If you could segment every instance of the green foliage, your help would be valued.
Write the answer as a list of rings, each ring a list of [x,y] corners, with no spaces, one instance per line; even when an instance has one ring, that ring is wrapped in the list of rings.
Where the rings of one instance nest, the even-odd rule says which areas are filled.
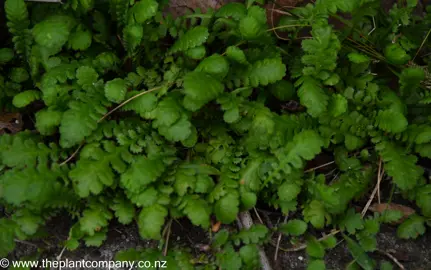
[[[324,92],[321,87],[318,81],[313,78],[308,76],[303,76],[294,84],[299,87],[298,91],[298,95],[300,99],[301,104],[302,104],[306,107],[308,112],[311,116],[316,117],[323,113],[327,108],[329,98]]]
[[[7,25],[11,34],[15,37],[13,39],[14,45],[14,49],[18,54],[28,56],[30,52],[30,47],[32,42],[30,28],[29,30],[30,24],[27,7],[24,0],[7,0],[4,5],[7,19],[8,21]]]
[[[218,200],[214,207],[215,207],[214,211],[218,220],[222,221],[224,223],[230,223],[237,219],[236,218],[236,217],[239,211],[239,197],[234,194],[228,194],[219,200]]]
[[[41,96],[39,91],[35,90],[28,90],[15,95],[13,101],[13,105],[18,108],[22,108],[28,105],[32,102],[39,99]]]
[[[185,51],[196,47],[201,45],[205,43],[208,38],[209,34],[207,28],[203,26],[195,26],[197,27],[191,29],[187,32],[180,38],[176,41],[170,49],[170,53],[175,53],[181,51]]]
[[[127,88],[126,82],[123,80],[118,78],[113,80],[106,83],[105,88],[105,95],[107,99],[113,102],[119,103],[124,100],[126,94]]]
[[[355,234],[356,230],[364,229],[363,228],[363,223],[361,215],[359,213],[355,213],[354,209],[349,209],[349,210],[342,221],[340,225],[340,228],[344,229],[350,234]]]
[[[301,214],[274,229],[285,234],[295,242],[307,240],[308,269],[324,269],[325,250],[337,246],[335,234],[319,241],[308,234],[335,229],[342,233],[355,262],[350,266],[373,269],[376,264],[365,254],[376,250],[380,224],[400,221],[403,213],[393,209],[366,218],[349,206],[361,204],[380,178],[392,188],[395,202],[400,195],[418,206],[418,211],[398,227],[398,237],[408,239],[424,234],[431,214],[430,186],[424,177],[423,158],[431,158],[430,99],[430,82],[427,32],[430,27],[429,14],[421,18],[412,15],[417,1],[394,5],[387,15],[375,1],[320,0],[289,10],[289,16],[282,16],[279,27],[270,30],[263,0],[230,3],[204,14],[198,9],[177,18],[165,10],[168,1],[73,0],[61,5],[15,0],[5,0],[7,34],[0,51],[0,200],[6,216],[0,220],[0,256],[7,256],[15,247],[15,239],[28,240],[38,235],[51,217],[66,212],[76,219],[64,246],[72,251],[82,244],[98,247],[108,238],[108,226],[115,219],[122,224],[137,223],[141,238],[160,240],[160,247],[164,244],[172,222],[184,218],[205,230],[226,224],[212,239],[208,256],[195,258],[187,251],[175,247],[163,258],[159,250],[150,249],[120,253],[119,258],[134,260],[167,260],[172,269],[260,269],[259,249],[270,241],[270,230],[261,224],[237,231],[231,226],[242,212],[263,205],[287,215],[295,212]],[[333,25],[333,19],[341,20],[342,24]]]
[[[16,226],[15,222],[6,218],[2,218],[1,220],[0,218],[0,229],[1,227],[0,233],[0,237],[2,245],[1,244],[0,252],[0,256],[7,256],[9,252],[15,248],[15,233],[14,233]]]
[[[384,52],[387,59],[392,63],[399,65],[406,64],[410,59],[410,57],[402,47],[398,44],[390,44],[385,48]]]
[[[241,242],[245,244],[258,244],[263,242],[261,241],[266,241],[268,233],[269,233],[268,229],[263,225],[259,224],[260,225],[255,225],[251,227],[252,228],[246,230],[242,230],[236,235],[232,237],[234,241],[238,244]]]
[[[420,235],[424,234],[425,232],[425,228],[424,224],[425,220],[423,217],[416,215],[412,215],[398,227],[397,233],[398,237],[402,238],[403,239],[415,239]]]
[[[314,200],[305,208],[304,208],[303,212],[305,221],[309,222],[316,228],[323,228],[325,225],[325,211],[324,207],[322,203],[316,200]]]
[[[307,225],[304,221],[300,220],[291,220],[287,223],[282,225],[279,229],[284,233],[288,235],[299,236],[305,233],[307,229]]]
[[[187,74],[184,79],[184,90],[185,94],[184,103],[184,107],[192,111],[195,111],[199,109],[204,105],[210,101],[214,99],[223,92],[223,85],[216,79],[212,76],[204,72],[196,71]]]
[[[307,241],[307,246],[306,251],[309,256],[313,258],[322,259],[324,259],[323,258],[325,254],[325,249],[324,247],[316,238],[312,237]]]
[[[118,219],[119,222],[123,224],[128,224],[132,222],[135,215],[135,209],[133,204],[125,198],[119,197],[118,197],[114,199],[114,203],[111,207],[112,210],[115,211],[115,215]]]
[[[71,29],[75,26],[75,22],[74,18],[68,16],[62,15],[55,15],[49,17],[35,26],[32,31],[34,38],[35,42],[39,45],[53,51],[59,51],[64,44],[68,41]]]
[[[370,258],[368,256],[363,249],[359,244],[349,237],[344,235],[344,239],[346,240],[347,244],[348,247],[351,253],[357,264],[361,266],[363,268],[361,269],[370,270],[375,269],[375,262]]]
[[[160,239],[161,235],[161,229],[165,221],[165,217],[167,216],[168,212],[166,208],[157,204],[152,205],[152,206],[144,208],[139,215],[138,219],[138,223],[140,235],[144,238],[149,239]]]
[[[399,147],[390,142],[382,142],[376,146],[376,150],[379,151],[382,158],[385,163],[385,169],[389,175],[393,177],[393,180],[398,187],[403,190],[410,189],[414,187],[418,183],[419,179],[423,173],[422,169],[416,165],[417,159],[414,155],[408,155]]]
[[[12,49],[8,48],[1,48],[0,51],[0,64],[4,64],[12,60],[14,56],[14,53]]]

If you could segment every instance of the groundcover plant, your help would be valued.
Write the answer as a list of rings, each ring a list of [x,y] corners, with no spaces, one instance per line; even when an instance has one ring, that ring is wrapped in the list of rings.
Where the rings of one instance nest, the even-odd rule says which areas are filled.
[[[317,0],[296,8],[273,5],[272,10],[283,17],[273,26],[262,1],[226,4],[217,10],[195,10],[177,18],[165,11],[168,0],[67,0],[62,4],[6,0],[4,4],[8,35],[0,44],[0,106],[2,110],[0,145],[0,202],[4,210],[0,223],[0,256],[6,256],[14,250],[16,240],[32,240],[52,217],[68,213],[75,220],[64,246],[71,251],[82,245],[99,246],[104,242],[109,224],[115,220],[123,224],[137,223],[141,238],[161,241],[161,249],[127,250],[118,254],[117,259],[136,260],[140,258],[165,260],[169,269],[259,269],[264,262],[260,248],[269,243],[272,233],[283,233],[294,244],[307,244],[308,269],[325,269],[324,251],[335,247],[340,239],[345,241],[353,257],[350,269],[392,269],[390,263],[379,265],[367,255],[376,250],[376,236],[382,223],[398,223],[397,237],[414,239],[425,233],[431,217],[431,185],[421,165],[431,157],[431,78],[428,71],[431,15],[415,11],[418,0],[400,0],[388,11],[384,11],[379,0]],[[185,249],[162,250],[169,223],[183,217],[206,230],[214,230],[206,260],[197,260]],[[238,216],[254,208],[258,204],[279,211],[288,218],[271,229],[257,221],[238,230],[218,229],[218,224],[236,224]],[[411,203],[414,213],[406,213],[390,204],[394,196]],[[380,201],[380,211],[368,211],[373,198]],[[317,168],[331,165],[331,173],[321,173]],[[330,158],[329,163],[318,162],[322,154]],[[319,240],[318,231],[327,231],[327,236]]]

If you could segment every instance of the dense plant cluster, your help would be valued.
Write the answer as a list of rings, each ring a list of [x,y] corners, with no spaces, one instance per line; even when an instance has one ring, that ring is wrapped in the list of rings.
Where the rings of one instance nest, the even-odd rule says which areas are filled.
[[[158,0],[69,0],[62,4],[27,2],[20,0],[6,0],[5,9],[10,39],[2,43],[0,51],[0,106],[3,112],[18,112],[29,117],[24,131],[0,135],[0,199],[7,215],[0,219],[0,255],[5,256],[15,248],[15,239],[31,239],[51,217],[67,211],[76,219],[65,245],[71,251],[82,245],[100,246],[106,238],[108,225],[114,219],[123,224],[137,222],[141,238],[159,240],[168,220],[186,217],[196,226],[209,229],[214,222],[233,223],[239,213],[254,208],[257,203],[269,206],[293,217],[276,229],[293,239],[306,238],[310,269],[324,269],[325,249],[334,247],[337,242],[335,234],[320,242],[308,232],[310,228],[340,230],[355,260],[349,267],[372,269],[379,267],[365,254],[376,249],[376,235],[382,222],[390,223],[403,218],[400,211],[388,210],[381,214],[363,216],[352,207],[352,202],[368,197],[379,179],[388,179],[393,192],[415,203],[419,210],[399,225],[398,234],[400,238],[415,238],[424,233],[431,217],[431,185],[418,164],[419,159],[431,158],[431,94],[427,52],[431,17],[427,14],[413,15],[418,0],[398,1],[386,15],[377,0],[322,0],[286,11],[277,26],[270,28],[262,0],[228,4],[215,11],[202,13],[198,10],[177,18],[163,11],[168,1]],[[237,232],[219,231],[213,238],[212,247],[219,254],[205,263],[200,263],[183,250],[168,252],[168,266],[173,269],[259,269],[258,246],[268,241],[270,230],[262,224]],[[333,154],[337,175],[329,177],[306,168],[307,163],[322,153]],[[160,250],[131,251],[121,253],[118,258],[161,258]],[[299,104],[299,109],[292,110],[285,104]]]

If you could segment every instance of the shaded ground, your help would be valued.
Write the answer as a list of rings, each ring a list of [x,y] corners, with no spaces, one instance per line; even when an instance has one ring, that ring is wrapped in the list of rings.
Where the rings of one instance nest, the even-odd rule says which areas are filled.
[[[431,269],[431,250],[429,246],[431,242],[431,233],[429,232],[417,240],[413,241],[409,240],[410,241],[403,240],[396,237],[396,228],[382,225],[381,230],[377,237],[378,241],[378,249],[389,253],[402,263],[406,270],[420,270]],[[341,242],[337,247],[331,250],[327,251],[325,258],[327,269],[335,269],[333,270],[344,269],[353,260],[344,242]],[[292,269],[305,270],[307,265],[307,257],[304,251],[299,252],[281,253],[278,260],[274,263],[274,269]],[[379,253],[375,252],[370,256],[379,263],[384,260],[391,262],[394,266],[394,269],[399,269],[390,258]],[[267,250],[270,254],[274,253],[275,248],[271,247],[267,248]]]
[[[99,248],[82,246],[73,252],[65,251],[61,254],[61,259],[78,260],[108,261],[113,260],[115,255],[118,251],[133,248],[142,248],[157,247],[158,242],[150,241],[145,241],[140,238],[136,225],[124,226],[117,224],[112,224],[109,229],[108,240]],[[431,242],[431,231],[414,241],[401,240],[396,237],[396,227],[382,225],[378,238],[378,249],[390,253],[402,263],[406,270],[422,270],[431,269],[431,250],[429,246]],[[66,217],[59,217],[48,225],[47,233],[51,236],[44,241],[31,241],[17,244],[16,250],[9,258],[14,260],[28,256],[39,254],[40,259],[50,258],[52,259],[60,255],[62,251],[62,242],[67,238],[69,225]],[[196,258],[205,252],[201,248],[209,243],[209,234],[199,228],[192,226],[187,219],[172,223],[172,231],[169,244],[170,248],[181,247],[188,247]],[[292,252],[279,252],[278,259],[274,262],[275,247],[266,244],[265,250],[275,270],[290,269],[305,270],[307,265],[307,256],[304,251]],[[328,250],[325,258],[327,269],[344,269],[353,259],[342,241],[335,249]],[[370,254],[377,262],[384,260],[392,262],[390,258],[379,253]],[[288,247],[288,239],[283,239],[280,246]],[[278,236],[274,234],[274,240]]]

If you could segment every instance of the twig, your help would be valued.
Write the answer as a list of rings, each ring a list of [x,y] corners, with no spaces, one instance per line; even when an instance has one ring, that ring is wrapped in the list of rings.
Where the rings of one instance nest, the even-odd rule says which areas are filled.
[[[165,245],[163,253],[164,256],[167,256],[169,241],[170,236],[171,232],[172,219],[170,219],[167,226],[166,238]]]
[[[299,24],[297,25],[284,25],[276,27],[271,28],[267,30],[266,31],[268,32],[280,29],[295,27],[305,27],[310,25],[304,24]]]
[[[316,170],[330,165],[335,163],[335,161],[332,161],[325,164],[321,165],[320,165],[316,167],[306,170],[305,173],[308,173]]]
[[[35,248],[39,247],[37,245],[27,241],[16,239],[14,239],[15,242],[23,244],[30,246],[37,247]]]
[[[128,99],[110,111],[100,118],[97,123],[99,123],[105,119],[110,115],[128,103],[137,98],[148,93],[161,89],[164,86],[159,86],[137,94],[134,96]],[[81,144],[73,154],[67,159],[60,164],[60,166],[62,166],[66,164],[70,161],[77,155],[84,144],[84,142],[81,143]]]
[[[379,165],[378,180],[376,185],[369,199],[362,212],[361,211],[361,216],[364,217],[370,206],[377,192],[380,188],[380,183],[384,173],[384,170],[381,169],[381,160],[380,158]]]
[[[238,217],[238,221],[240,228],[250,229],[253,224],[253,221],[249,212],[247,211],[239,213]],[[260,260],[262,267],[263,270],[272,270],[272,268],[266,255],[264,250],[263,249],[259,247],[259,252]]]
[[[273,225],[271,220],[269,216],[269,214],[273,214],[271,212],[262,210],[260,209],[255,209],[259,212],[261,212],[260,216],[261,215],[262,215],[264,220],[265,220],[265,223],[264,223],[268,228],[273,229],[274,227],[274,225]]]
[[[303,250],[307,248],[307,244],[303,244],[299,246],[294,248],[290,248],[288,249],[279,247],[279,249],[285,252],[295,252]],[[329,234],[322,237],[316,240],[319,241],[323,241],[330,237],[335,235],[339,233],[341,231],[339,230],[332,232]],[[274,245],[273,242],[272,244]]]
[[[298,8],[296,6],[284,5],[286,6],[282,6],[282,8],[286,8],[293,9]]]
[[[288,12],[284,11],[282,11],[278,9],[271,8],[270,10],[276,12],[274,13],[278,13],[284,15],[292,16],[292,14]]]
[[[380,176],[381,172],[381,169],[382,161],[380,157],[379,164],[378,172],[377,189],[377,194],[378,202],[380,205],[381,201],[380,194],[380,190],[381,174]]]
[[[369,35],[375,31],[376,27],[375,19],[373,15],[372,17],[373,23],[373,29],[367,34]]]
[[[83,141],[80,145],[71,156],[61,163],[60,162],[59,166],[62,166],[66,164],[70,161],[77,155],[84,144],[84,143]]]
[[[277,244],[274,256],[274,261],[278,260],[277,259],[280,246],[281,239],[282,237],[282,233],[280,232],[277,240]],[[284,221],[284,223],[286,223],[288,218],[288,217],[286,214]]]
[[[157,87],[150,89],[146,91],[141,92],[133,96],[122,103],[107,113],[102,117],[98,120],[98,124],[99,123],[105,119],[114,112],[121,108],[128,103],[137,98],[148,93],[161,89],[164,86],[161,86]]]
[[[119,35],[117,34],[116,36],[120,42],[123,48],[126,49],[126,47],[123,41]]]
[[[431,32],[431,28],[430,28],[420,47],[416,53],[412,61],[413,63],[415,59],[421,50],[429,36]]]
[[[273,29],[274,34],[278,37],[276,38],[283,40],[288,41],[289,39],[281,37],[282,36],[279,36],[275,28],[274,27],[274,9],[276,2],[276,0],[273,3],[273,5],[271,11],[271,25],[274,30]]]
[[[56,256],[57,261],[61,261],[59,260],[61,259],[64,252],[66,248],[66,247],[65,245],[58,256]]]
[[[261,223],[261,224],[265,224],[264,223],[257,210],[254,206],[253,208],[255,213],[257,217]]]
[[[392,260],[401,270],[405,270],[405,267],[399,262],[397,258],[396,258],[391,254],[383,250],[376,250],[380,253],[386,256]]]

